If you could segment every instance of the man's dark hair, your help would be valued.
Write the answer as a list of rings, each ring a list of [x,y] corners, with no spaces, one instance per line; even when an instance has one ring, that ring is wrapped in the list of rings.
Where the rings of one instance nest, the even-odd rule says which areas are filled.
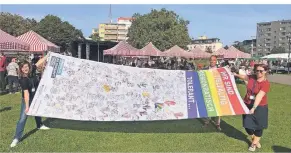
[[[215,55],[211,55],[209,59],[210,60],[213,58],[211,57],[215,57],[217,60],[217,56]]]

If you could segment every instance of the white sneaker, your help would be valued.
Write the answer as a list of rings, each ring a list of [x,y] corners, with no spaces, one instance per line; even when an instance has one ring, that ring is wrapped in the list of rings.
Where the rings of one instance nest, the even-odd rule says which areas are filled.
[[[256,145],[251,145],[248,150],[252,152],[254,152],[256,149]]]
[[[41,130],[49,130],[50,128],[44,125],[43,125],[39,128],[37,129]]]
[[[11,144],[10,147],[12,148],[16,146],[19,141],[18,139],[14,139]]]

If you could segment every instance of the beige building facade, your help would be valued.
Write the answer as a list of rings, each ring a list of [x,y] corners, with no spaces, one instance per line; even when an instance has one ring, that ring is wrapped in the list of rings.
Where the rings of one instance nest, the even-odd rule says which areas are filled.
[[[211,50],[213,52],[214,52],[223,47],[223,43],[221,42],[219,38],[207,38],[207,36],[199,36],[201,37],[197,37],[199,38],[197,39],[192,40],[190,45],[187,45],[188,49],[191,50],[198,47],[199,48],[204,51]]]
[[[132,22],[132,18],[127,18],[122,17],[118,18],[118,23],[103,23],[99,24],[98,29],[93,29],[92,31],[93,35],[94,33],[98,33],[101,41],[115,41],[113,42],[125,41],[128,39],[127,35],[129,27],[130,27]]]

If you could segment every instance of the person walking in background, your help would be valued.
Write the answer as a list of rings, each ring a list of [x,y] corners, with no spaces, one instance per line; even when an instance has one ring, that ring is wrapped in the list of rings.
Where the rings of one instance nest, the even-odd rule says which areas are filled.
[[[10,147],[15,147],[22,137],[27,118],[27,114],[29,110],[30,105],[33,99],[33,98],[38,86],[38,81],[36,77],[31,77],[31,66],[29,62],[25,61],[20,64],[19,68],[20,72],[20,78],[19,82],[22,90],[22,98],[21,105],[20,118],[17,124],[16,129],[15,135]],[[42,124],[41,117],[35,117],[36,124],[38,129],[42,130],[46,130],[49,129],[49,128]],[[46,60],[47,56],[45,58],[41,59],[35,64],[37,68],[43,67]]]
[[[7,69],[7,71],[8,75],[7,75],[9,87],[9,93],[11,94],[17,92],[18,90],[19,83],[18,82],[18,75],[19,67],[17,63],[16,62],[16,58],[12,58],[11,62],[8,65],[6,69]],[[15,86],[14,90],[13,88],[13,83]]]
[[[6,64],[6,58],[3,53],[0,53],[0,94],[4,93],[6,90],[6,85],[5,76],[6,66],[5,68]]]
[[[247,92],[245,96],[244,101],[246,105],[250,110],[250,114],[243,115],[243,126],[248,134],[250,135],[252,143],[249,148],[249,151],[255,151],[257,147],[258,148],[261,148],[260,140],[262,136],[264,128],[265,130],[268,126],[268,107],[267,94],[270,90],[270,84],[266,77],[267,71],[268,73],[268,69],[267,65],[262,64],[258,64],[256,65],[255,66],[255,75],[251,75],[249,76],[245,75],[241,75],[234,73],[234,77],[235,76],[245,81],[246,83],[247,88]]]

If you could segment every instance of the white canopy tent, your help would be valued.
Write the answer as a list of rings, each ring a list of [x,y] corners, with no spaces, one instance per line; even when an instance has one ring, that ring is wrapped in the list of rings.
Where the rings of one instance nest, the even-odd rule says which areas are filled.
[[[277,58],[288,59],[288,53],[281,53],[279,54],[271,54],[266,56],[260,57],[263,59],[273,58]]]

